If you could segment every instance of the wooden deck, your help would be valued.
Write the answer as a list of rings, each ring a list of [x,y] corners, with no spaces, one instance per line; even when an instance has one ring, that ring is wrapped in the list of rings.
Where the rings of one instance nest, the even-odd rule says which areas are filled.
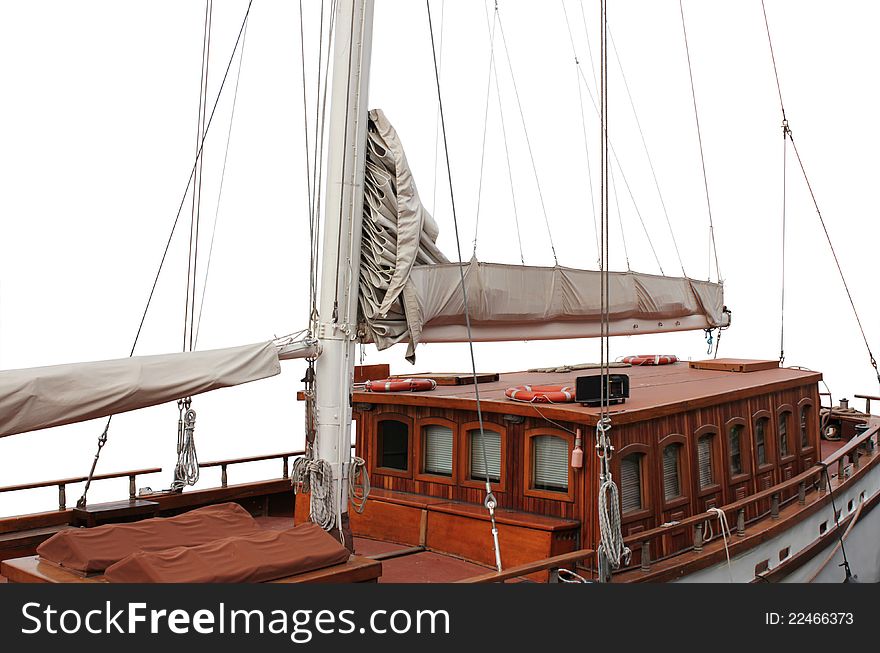
[[[817,372],[787,368],[761,369],[749,372],[691,368],[687,361],[670,365],[618,368],[613,372],[628,374],[630,379],[630,397],[624,404],[613,406],[611,411],[615,423],[622,424],[654,418],[717,403],[719,395],[730,401],[817,382],[823,377]],[[599,375],[599,370],[591,369],[561,373],[519,372],[501,374],[498,381],[478,384],[483,412],[513,414],[534,417],[537,410],[551,418],[595,425],[600,410],[596,407],[586,407],[576,403],[531,405],[506,399],[504,393],[507,388],[520,385],[574,385],[577,376]],[[429,404],[434,407],[473,410],[475,405],[474,385],[438,385],[435,390],[423,392],[394,392],[382,393],[355,391],[353,402],[377,404],[420,405]]]

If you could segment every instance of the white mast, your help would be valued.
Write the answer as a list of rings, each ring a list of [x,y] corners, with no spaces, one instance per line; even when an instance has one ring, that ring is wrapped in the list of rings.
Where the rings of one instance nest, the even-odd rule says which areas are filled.
[[[317,336],[322,346],[322,355],[316,361],[316,434],[317,456],[329,463],[332,470],[336,525],[343,533],[347,530],[348,486],[351,434],[351,399],[356,336],[361,236],[369,70],[372,38],[373,0],[340,0],[335,21],[335,37],[324,218],[324,232],[319,307],[320,317]]]

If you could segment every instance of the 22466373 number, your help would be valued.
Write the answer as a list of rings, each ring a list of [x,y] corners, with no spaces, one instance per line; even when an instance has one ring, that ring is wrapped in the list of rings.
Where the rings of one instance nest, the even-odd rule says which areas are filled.
[[[855,622],[853,613],[847,612],[793,612],[787,613],[767,612],[765,615],[765,625],[851,625]]]

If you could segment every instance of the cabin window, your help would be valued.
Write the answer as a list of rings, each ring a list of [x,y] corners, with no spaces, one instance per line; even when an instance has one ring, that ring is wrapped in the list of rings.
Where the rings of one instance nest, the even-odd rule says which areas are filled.
[[[478,481],[485,481],[488,476],[490,482],[499,483],[501,478],[501,433],[483,428],[483,434],[477,429],[469,430],[470,479]],[[485,459],[483,452],[485,447]]]
[[[642,509],[643,505],[642,494],[641,471],[643,455],[645,454],[635,453],[622,458],[620,463],[621,481],[621,509],[624,514]]]
[[[378,441],[379,467],[403,471],[407,471],[409,467],[409,427],[406,423],[392,419],[386,419],[378,422]]]
[[[569,456],[568,441],[561,437],[550,435],[538,435],[530,438],[532,449],[532,489],[568,492],[569,465]]]
[[[766,448],[766,435],[768,430],[769,420],[767,417],[760,417],[755,423],[755,439],[756,447],[757,463],[760,467],[768,462]]]
[[[811,406],[807,405],[803,405],[800,410],[800,420],[801,442],[801,448],[805,449],[809,447],[809,411]]]
[[[699,488],[704,489],[714,484],[714,478],[712,460],[712,439],[715,434],[710,434],[699,438],[697,445],[697,456],[698,468]]]
[[[735,424],[730,427],[729,432],[729,463],[731,476],[739,475],[743,473],[742,455],[741,453],[742,435],[744,428],[741,424]]]
[[[454,437],[453,430],[449,426],[438,424],[425,425],[422,432],[424,457],[423,462],[424,473],[448,477],[452,477],[453,469],[453,441]]]
[[[682,448],[681,444],[675,443],[664,447],[662,456],[663,470],[664,498],[667,502],[681,496],[680,467],[680,457]]]
[[[779,414],[779,422],[778,431],[780,454],[783,457],[789,455],[788,436],[789,426],[791,413],[789,411],[785,411]]]

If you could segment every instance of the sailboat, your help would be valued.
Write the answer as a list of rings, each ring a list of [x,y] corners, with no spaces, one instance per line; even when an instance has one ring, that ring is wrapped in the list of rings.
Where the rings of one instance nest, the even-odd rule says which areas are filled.
[[[873,538],[880,498],[879,419],[843,404],[822,408],[821,374],[772,360],[720,358],[686,362],[665,354],[639,355],[612,362],[607,344],[612,337],[694,330],[718,334],[732,324],[720,281],[609,270],[609,199],[614,154],[608,143],[606,77],[600,86],[602,224],[598,270],[491,263],[446,256],[437,246],[438,226],[421,201],[399,135],[385,114],[367,105],[373,16],[373,0],[339,0],[336,7],[321,226],[310,233],[314,250],[322,238],[321,257],[312,256],[309,277],[315,289],[309,327],[304,332],[240,347],[199,352],[190,345],[183,353],[0,372],[0,436],[108,417],[89,475],[2,488],[1,492],[58,486],[59,510],[0,520],[2,575],[12,582],[67,582],[256,580],[270,582],[438,581],[501,582],[508,580],[750,582],[854,580],[877,580],[880,568]],[[230,486],[226,470],[260,456],[200,463],[195,456],[193,395],[273,377],[290,358],[308,361],[300,397],[306,408],[306,450],[270,456],[284,461],[281,478]],[[425,343],[558,339],[599,337],[600,361],[497,374],[480,372],[391,376],[387,365],[357,365],[357,346],[406,344],[410,360]],[[136,477],[153,469],[104,474],[96,469],[113,414],[178,401],[178,465],[169,491],[138,491]],[[129,477],[129,499],[98,505],[86,500],[90,483],[109,477]],[[205,564],[228,547],[246,547],[256,567],[221,569]],[[184,490],[208,465],[222,468],[221,488]],[[85,492],[75,508],[67,505],[66,486],[85,480]],[[196,189],[201,171],[201,144],[190,176]],[[206,98],[200,120],[201,143],[210,119]],[[602,57],[608,57],[607,30],[602,29]]]

